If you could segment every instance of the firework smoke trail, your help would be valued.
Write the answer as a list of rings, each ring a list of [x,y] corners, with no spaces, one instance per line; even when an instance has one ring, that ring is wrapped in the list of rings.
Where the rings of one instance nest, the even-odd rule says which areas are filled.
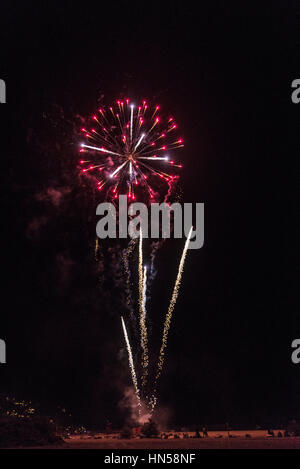
[[[138,402],[139,411],[139,415],[140,415],[141,409],[141,405],[140,394],[138,386],[137,378],[135,370],[134,365],[131,348],[127,332],[124,320],[122,316],[121,315],[122,329],[123,327],[124,336],[127,348],[129,361],[129,364],[131,372],[132,380],[134,385],[137,398]]]
[[[139,270],[138,268],[139,274],[139,311],[140,333],[142,353],[142,379],[141,377],[143,387],[146,385],[148,372],[148,342],[146,322],[145,320],[146,316],[146,312],[144,308],[144,303],[143,299],[144,295],[144,286],[143,263],[142,238],[142,229],[140,229],[139,250]]]
[[[164,362],[165,350],[167,346],[168,334],[170,327],[172,316],[178,296],[181,282],[184,264],[186,255],[192,232],[193,227],[191,227],[187,238],[185,244],[181,258],[180,262],[177,276],[172,295],[167,314],[166,315],[163,331],[162,344],[160,350],[157,369],[157,374],[156,372],[154,391],[151,403],[153,411],[156,402],[156,396],[155,398],[156,390],[156,385],[162,371]]]
[[[155,267],[155,259],[157,251],[161,248],[165,240],[158,240],[160,241],[156,241],[152,242],[151,246],[150,259],[151,259],[150,266],[150,271],[149,280],[150,284],[154,279],[156,275],[157,271]]]

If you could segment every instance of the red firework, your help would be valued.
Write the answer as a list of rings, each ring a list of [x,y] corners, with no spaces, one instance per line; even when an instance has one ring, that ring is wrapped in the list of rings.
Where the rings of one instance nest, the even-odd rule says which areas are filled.
[[[102,190],[107,185],[109,195],[116,199],[120,193],[127,193],[129,199],[136,199],[137,186],[141,187],[152,200],[154,196],[153,184],[157,186],[157,178],[169,186],[178,176],[174,170],[183,166],[174,162],[172,154],[174,150],[184,146],[182,137],[177,136],[177,125],[172,116],[165,119],[160,116],[160,109],[158,105],[151,107],[144,100],[141,105],[136,106],[127,99],[117,101],[114,105],[106,109],[102,107],[91,118],[89,126],[81,129],[86,140],[80,144],[80,152],[82,156],[80,163],[82,173],[91,174],[96,178],[98,190]]]

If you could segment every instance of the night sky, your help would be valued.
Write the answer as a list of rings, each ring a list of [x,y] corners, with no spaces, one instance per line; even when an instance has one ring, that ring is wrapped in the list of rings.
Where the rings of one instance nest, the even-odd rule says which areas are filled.
[[[90,115],[100,101],[109,104],[118,97],[144,98],[174,113],[186,143],[182,155],[184,166],[181,178],[182,202],[205,202],[205,246],[188,252],[183,282],[170,333],[166,364],[160,384],[160,402],[172,423],[179,425],[229,423],[242,425],[284,422],[299,416],[300,367],[291,363],[291,341],[300,337],[298,280],[299,250],[299,171],[296,166],[300,118],[300,107],[291,102],[291,82],[299,76],[299,5],[295,2],[275,1],[265,6],[251,2],[237,6],[228,2],[201,2],[197,11],[194,2],[104,2],[76,4],[70,1],[45,3],[28,2],[2,2],[0,36],[0,77],[7,83],[7,104],[0,106],[1,130],[1,210],[2,216],[1,265],[2,279],[0,336],[7,343],[7,365],[0,365],[0,392],[31,399],[47,409],[64,406],[72,412],[76,421],[101,428],[108,418],[118,428],[128,417],[121,404],[124,389],[131,384],[120,321],[118,270],[109,260],[117,248],[112,241],[104,243],[104,274],[94,260],[95,209],[101,198],[86,181],[78,177],[78,133],[82,116]],[[157,258],[158,274],[154,283],[149,313],[153,347],[159,348],[163,316],[167,308],[183,242],[172,240],[161,249]]]

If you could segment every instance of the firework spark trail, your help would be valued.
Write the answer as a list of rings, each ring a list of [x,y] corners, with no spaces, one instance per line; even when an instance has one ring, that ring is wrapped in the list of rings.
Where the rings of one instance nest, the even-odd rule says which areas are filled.
[[[139,412],[140,415],[141,407],[140,393],[139,391],[137,378],[134,365],[133,359],[132,352],[128,336],[124,320],[122,316],[121,315],[122,329],[123,327],[124,336],[127,348],[129,361],[130,371],[131,369],[132,380],[134,385],[137,398],[138,402]]]
[[[147,296],[146,298],[147,284],[147,268],[148,267],[144,266],[143,287],[143,308],[145,316],[146,316],[146,302]]]
[[[181,258],[180,262],[177,276],[172,295],[167,314],[166,315],[163,331],[162,344],[160,350],[155,381],[154,391],[153,396],[152,407],[154,408],[156,401],[155,395],[156,393],[156,384],[161,374],[164,362],[165,350],[167,346],[168,334],[171,322],[172,316],[178,296],[182,277],[183,269],[184,264],[186,255],[192,232],[193,227],[191,227],[187,238],[185,244]]]
[[[147,330],[145,318],[146,318],[146,313],[143,304],[144,281],[143,268],[143,262],[142,239],[142,230],[140,227],[139,252],[139,270],[138,268],[139,274],[139,314],[140,332],[140,336],[142,352],[142,384],[144,388],[147,382],[148,368],[148,343]]]
[[[96,237],[95,244],[95,249],[94,254],[96,262],[98,260],[99,248],[99,241],[98,237]]]
[[[131,288],[131,273],[129,263],[129,257],[132,253],[135,247],[137,239],[133,238],[132,238],[129,243],[127,248],[123,250],[123,258],[124,268],[126,275],[126,303],[129,309],[130,309],[130,315],[132,320],[134,316],[133,311],[132,289]]]

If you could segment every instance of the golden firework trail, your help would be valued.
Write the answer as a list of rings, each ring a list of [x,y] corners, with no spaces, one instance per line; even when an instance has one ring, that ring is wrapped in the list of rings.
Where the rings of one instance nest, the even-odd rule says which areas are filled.
[[[132,305],[131,282],[131,275],[129,263],[129,258],[133,251],[135,247],[137,239],[133,238],[132,238],[129,243],[127,248],[123,250],[123,258],[124,268],[126,275],[126,302],[128,307],[132,309],[133,305]],[[133,312],[131,312],[131,316],[133,316]]]
[[[127,248],[126,249],[125,255],[127,259],[127,263],[129,257],[132,253],[135,247],[136,243],[136,238],[132,238],[129,243]],[[129,267],[128,268],[129,270]]]
[[[95,258],[96,262],[98,260],[99,248],[99,241],[98,237],[96,237],[95,244],[95,250],[94,255],[95,253]]]
[[[155,381],[154,393],[152,403],[152,411],[156,403],[156,399],[155,397],[156,391],[156,384],[161,374],[164,362],[165,351],[167,346],[168,334],[170,327],[172,316],[178,296],[182,277],[184,263],[192,232],[193,227],[191,227],[187,238],[185,244],[182,254],[179,266],[178,272],[173,291],[171,299],[164,323],[162,342],[159,355],[157,370]]]
[[[133,359],[132,352],[128,336],[124,320],[122,316],[121,315],[122,329],[123,327],[124,336],[127,348],[129,361],[129,364],[131,372],[132,379],[134,386],[138,402],[139,411],[139,415],[141,410],[141,405],[140,394],[138,386],[137,378],[134,365]]]
[[[147,284],[147,268],[148,267],[144,266],[143,283],[143,310],[146,318],[146,302],[147,296],[146,298]]]
[[[139,250],[139,311],[139,315],[140,333],[142,353],[142,375],[141,379],[142,381],[142,385],[145,386],[147,382],[148,368],[148,342],[146,322],[146,313],[144,305],[144,281],[143,262],[142,239],[142,229],[140,229]]]

